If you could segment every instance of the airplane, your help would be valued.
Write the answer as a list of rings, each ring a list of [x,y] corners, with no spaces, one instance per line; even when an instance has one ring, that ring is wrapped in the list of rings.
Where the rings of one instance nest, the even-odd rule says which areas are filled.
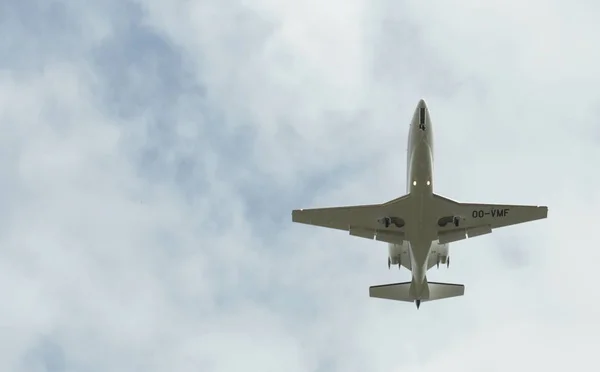
[[[421,99],[418,103],[410,123],[407,152],[407,176],[406,193],[398,198],[379,204],[375,204],[292,210],[292,222],[346,231],[349,235],[388,243],[388,270],[393,264],[411,271],[412,281],[371,286],[369,290],[370,297],[415,303],[418,310],[422,302],[431,301],[464,295],[464,284],[430,282],[426,279],[428,270],[442,263],[449,267],[449,243],[492,233],[494,229],[547,218],[548,206],[487,204],[461,203],[433,192],[434,158],[433,129],[429,111],[425,101]]]

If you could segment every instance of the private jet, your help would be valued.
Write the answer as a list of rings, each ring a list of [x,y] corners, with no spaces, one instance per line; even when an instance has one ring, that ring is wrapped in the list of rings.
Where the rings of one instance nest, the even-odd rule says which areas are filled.
[[[369,290],[370,297],[416,303],[417,310],[423,302],[460,296],[464,295],[465,286],[461,284],[431,282],[426,279],[428,270],[441,264],[450,266],[449,243],[492,233],[494,229],[547,218],[548,206],[461,203],[433,192],[434,147],[432,122],[426,102],[421,99],[418,103],[410,123],[407,153],[407,169],[406,190],[404,195],[384,203],[376,204],[292,210],[292,222],[346,231],[349,235],[388,243],[388,270],[393,264],[411,271],[412,281],[371,286]]]

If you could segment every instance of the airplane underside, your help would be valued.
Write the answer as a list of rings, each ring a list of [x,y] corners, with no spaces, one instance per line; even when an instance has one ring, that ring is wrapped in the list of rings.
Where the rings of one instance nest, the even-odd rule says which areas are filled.
[[[450,263],[449,243],[489,234],[495,229],[547,218],[548,210],[547,206],[461,203],[433,192],[433,144],[432,127],[428,109],[424,101],[420,99],[409,126],[406,194],[385,203],[292,210],[292,222],[345,231],[352,236],[388,243],[388,270],[394,265],[407,268],[411,273],[411,281],[371,286],[369,290],[370,297],[415,303],[418,309],[423,302],[460,296],[464,295],[464,284],[428,282],[426,274],[429,269],[444,263],[448,269]]]

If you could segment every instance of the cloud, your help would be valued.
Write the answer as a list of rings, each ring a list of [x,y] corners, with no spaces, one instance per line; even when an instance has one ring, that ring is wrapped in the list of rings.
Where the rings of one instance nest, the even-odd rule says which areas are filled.
[[[585,365],[590,359],[600,305],[593,291],[594,265],[600,257],[594,245],[594,211],[598,209],[597,178],[590,169],[600,154],[596,145],[599,103],[593,91],[599,76],[594,4],[516,3],[350,1],[281,3],[269,1],[109,1],[85,6],[69,1],[44,2],[28,0],[5,6],[0,14],[0,109],[1,147],[0,277],[2,344],[0,367],[11,371],[188,370],[337,371],[450,369],[471,370],[533,366]],[[436,137],[436,192],[463,201],[545,204],[551,208],[548,220],[498,231],[491,235],[453,244],[451,268],[430,271],[430,279],[467,284],[464,298],[431,303],[417,311],[410,305],[368,299],[367,286],[409,278],[407,271],[386,270],[386,246],[326,230],[291,224],[290,212],[293,208],[381,202],[404,194],[406,134],[412,110],[422,96],[430,105]]]

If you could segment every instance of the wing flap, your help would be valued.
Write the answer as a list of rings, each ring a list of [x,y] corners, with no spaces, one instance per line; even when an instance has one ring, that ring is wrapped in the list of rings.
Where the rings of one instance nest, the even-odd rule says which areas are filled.
[[[351,227],[349,230],[349,234],[352,236],[360,237],[368,239],[374,239],[375,233],[375,231],[370,229],[366,229],[358,227]]]
[[[403,232],[399,231],[386,231],[378,230],[376,233],[375,239],[378,241],[397,244],[401,244],[403,243],[405,239],[405,235]]]
[[[357,237],[365,238],[371,240],[375,239],[375,240],[383,242],[399,244],[403,243],[404,239],[404,233],[396,231],[387,231],[367,229],[359,227],[350,227],[349,231],[349,235]]]
[[[482,225],[484,226],[480,226],[472,228],[467,229],[466,232],[469,238],[473,238],[474,237],[492,233],[492,229],[490,225]]]
[[[465,239],[466,239],[466,230],[464,229],[456,229],[454,230],[438,232],[438,241],[440,244],[444,244],[459,241]]]

